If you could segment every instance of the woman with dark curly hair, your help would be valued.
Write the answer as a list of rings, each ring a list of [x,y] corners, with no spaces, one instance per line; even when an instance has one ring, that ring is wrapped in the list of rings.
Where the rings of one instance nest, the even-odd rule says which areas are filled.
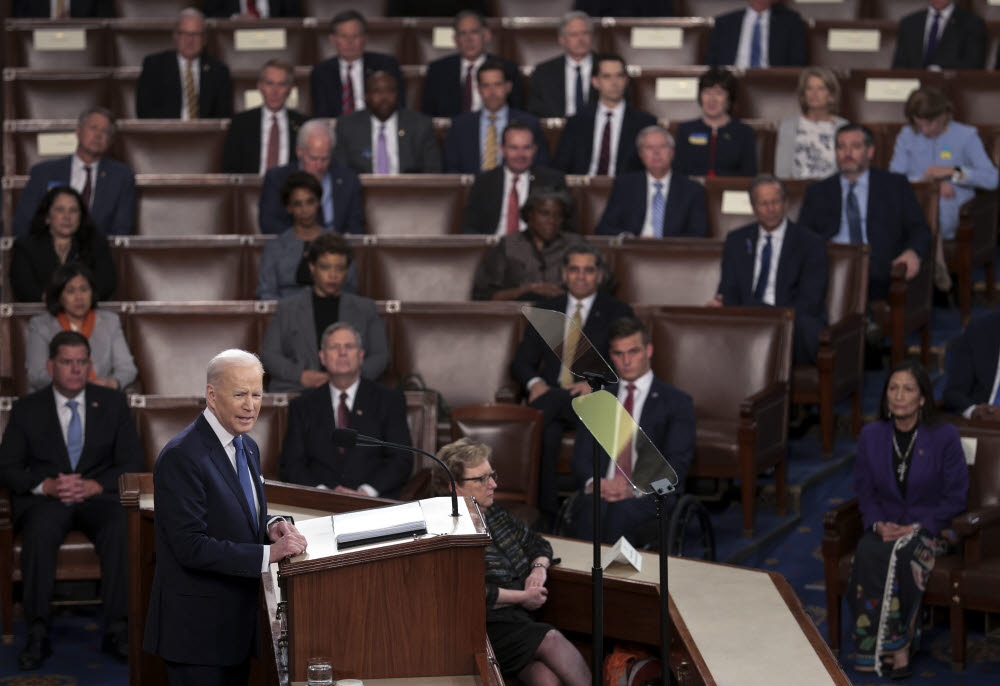
[[[60,265],[79,261],[93,272],[95,292],[98,300],[109,300],[115,289],[116,277],[107,240],[94,225],[79,193],[67,185],[50,188],[40,202],[31,223],[29,232],[17,238],[13,245],[11,257],[11,283],[16,299],[23,302],[40,302],[56,270]]]

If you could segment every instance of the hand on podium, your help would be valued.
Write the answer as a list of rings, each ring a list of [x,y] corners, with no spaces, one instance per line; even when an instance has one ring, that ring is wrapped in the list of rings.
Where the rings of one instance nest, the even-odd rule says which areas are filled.
[[[272,542],[270,549],[269,562],[275,562],[285,558],[300,554],[306,550],[308,544],[306,538],[300,534],[294,525],[287,521],[279,521],[269,528],[269,537]]]

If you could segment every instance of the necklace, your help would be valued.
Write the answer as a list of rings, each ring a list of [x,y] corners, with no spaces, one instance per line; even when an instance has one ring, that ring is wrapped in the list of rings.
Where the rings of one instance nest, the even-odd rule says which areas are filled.
[[[914,446],[918,431],[915,429],[905,452],[901,451],[896,438],[896,432],[894,429],[892,440],[893,448],[896,454],[900,459],[900,463],[897,469],[898,479],[901,483],[905,477],[908,466],[908,461]]]

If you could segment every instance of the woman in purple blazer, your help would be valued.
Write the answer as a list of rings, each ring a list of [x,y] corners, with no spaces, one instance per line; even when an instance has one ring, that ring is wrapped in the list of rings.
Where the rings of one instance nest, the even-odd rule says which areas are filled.
[[[910,676],[910,656],[918,645],[917,611],[937,554],[941,554],[955,537],[949,528],[951,519],[965,510],[968,490],[968,472],[957,429],[949,424],[936,422],[933,413],[934,400],[931,382],[926,372],[917,362],[905,361],[893,368],[882,391],[879,420],[864,427],[858,442],[854,484],[865,530],[853,560],[847,595],[854,614],[857,670],[882,672],[883,667],[890,669],[893,680]]]

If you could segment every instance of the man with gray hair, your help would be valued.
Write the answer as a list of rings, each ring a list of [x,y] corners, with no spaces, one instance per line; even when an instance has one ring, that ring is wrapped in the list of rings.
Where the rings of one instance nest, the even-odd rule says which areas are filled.
[[[173,33],[174,49],[152,54],[144,59],[136,90],[136,111],[139,118],[194,120],[202,118],[228,118],[232,111],[230,71],[224,63],[204,54],[205,34],[205,17],[199,10],[189,7],[181,11]]]
[[[144,649],[165,659],[170,684],[247,684],[251,658],[259,653],[259,608],[261,575],[269,570],[269,564],[304,552],[308,543],[292,524],[280,517],[268,517],[259,447],[248,434],[254,427],[262,403],[264,370],[257,356],[234,348],[217,354],[207,367],[206,408],[198,418],[165,445],[157,460],[154,472],[156,567],[145,626]]]
[[[76,131],[77,145],[74,155],[39,162],[31,168],[28,182],[20,196],[13,219],[14,235],[27,233],[34,214],[41,199],[52,185],[70,186],[80,193],[96,226],[105,235],[132,234],[135,203],[135,181],[133,171],[125,165],[106,156],[116,132],[115,116],[103,107],[91,106],[79,114]]]
[[[592,50],[593,30],[591,18],[583,11],[571,11],[563,16],[558,27],[558,42],[564,53],[537,65],[531,75],[528,111],[539,117],[569,117],[581,111],[586,104],[596,102],[597,92],[590,85],[594,54]]]
[[[636,146],[645,171],[627,173],[616,177],[604,212],[596,230],[597,235],[616,235],[626,233],[644,237],[706,237],[708,232],[704,188],[684,175],[670,171],[675,149],[673,136],[663,127],[656,124],[642,128],[636,139]]]
[[[323,191],[321,202],[321,222],[326,230],[341,233],[364,233],[364,222],[360,180],[354,170],[332,163],[332,155],[335,143],[335,135],[326,121],[315,119],[306,122],[299,128],[296,145],[297,161],[271,169],[265,174],[259,200],[259,227],[263,234],[279,234],[292,226],[292,219],[280,200],[280,189],[283,181],[292,171],[303,170],[313,175],[321,184]]]
[[[338,321],[324,329],[319,356],[330,382],[304,392],[290,402],[287,428],[280,459],[282,481],[332,489],[339,493],[395,498],[411,473],[413,459],[408,452],[379,447],[335,447],[330,443],[333,429],[350,429],[384,441],[410,446],[411,438],[407,422],[405,398],[402,393],[361,377],[361,373],[365,352],[361,334],[350,324]]]

